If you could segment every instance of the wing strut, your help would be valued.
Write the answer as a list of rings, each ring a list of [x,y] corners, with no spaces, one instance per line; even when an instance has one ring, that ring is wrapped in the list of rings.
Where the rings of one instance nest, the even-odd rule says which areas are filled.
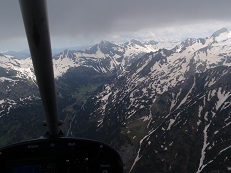
[[[53,69],[51,47],[49,31],[46,2],[45,0],[19,0],[21,10],[26,32],[28,42],[33,63],[35,73],[43,105],[46,117],[46,121],[47,123],[49,136],[57,136],[60,134],[59,121],[57,113],[56,98]]]

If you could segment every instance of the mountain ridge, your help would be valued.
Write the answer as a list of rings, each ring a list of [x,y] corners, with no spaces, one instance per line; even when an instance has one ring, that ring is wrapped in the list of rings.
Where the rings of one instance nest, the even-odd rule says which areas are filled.
[[[181,161],[177,162],[174,168],[165,170],[160,167],[166,167],[161,161],[155,164],[162,166],[153,167],[153,164],[157,158],[154,159],[149,163],[150,158],[146,158],[140,166],[136,166],[137,162],[144,157],[139,154],[144,150],[143,145],[152,146],[150,142],[159,140],[158,138],[148,141],[149,137],[159,128],[157,135],[164,129],[169,131],[177,121],[176,118],[168,119],[168,123],[163,127],[165,119],[172,115],[165,114],[170,110],[174,112],[187,109],[185,105],[190,94],[195,92],[195,96],[204,92],[204,90],[193,91],[196,84],[200,86],[193,76],[202,74],[206,74],[207,78],[199,81],[203,82],[207,81],[204,87],[218,87],[217,95],[222,96],[224,92],[219,90],[219,86],[215,85],[216,82],[225,87],[225,92],[224,97],[230,98],[230,93],[228,88],[230,87],[229,77],[224,76],[227,67],[230,73],[230,43],[223,47],[224,44],[229,43],[230,39],[225,38],[220,42],[214,42],[213,39],[208,38],[202,41],[192,40],[191,44],[182,44],[181,51],[174,49],[170,50],[162,49],[156,52],[152,52],[147,54],[135,62],[117,77],[111,84],[107,84],[102,87],[94,97],[90,98],[80,114],[76,119],[72,131],[75,136],[80,136],[85,135],[91,138],[105,141],[118,149],[123,157],[126,164],[126,170],[129,172],[139,172],[147,167],[146,171],[169,172],[166,170],[181,172],[202,172],[207,169],[210,171],[219,170],[218,165],[214,170],[206,167],[207,163],[205,154],[207,149],[206,136],[210,125],[211,119],[215,114],[211,113],[214,109],[208,109],[209,115],[205,115],[205,119],[199,121],[204,123],[203,129],[200,129],[200,135],[204,134],[197,150],[197,154],[194,159],[195,164],[184,168],[176,165],[181,165]],[[166,98],[166,91],[171,93],[178,88],[181,88],[174,94],[176,98],[170,103],[166,102],[171,95]],[[224,108],[227,115],[230,115],[229,102]],[[219,70],[221,74],[217,73],[217,79],[210,77]],[[227,169],[224,167],[226,162],[222,160],[222,169]],[[210,101],[207,96],[205,104],[209,105]],[[217,82],[218,78],[224,78],[221,82]],[[157,101],[159,97],[163,97],[160,101],[160,105]],[[163,147],[165,149],[164,145],[160,145],[158,151]],[[185,85],[191,87],[183,89]],[[182,121],[187,117],[182,116]],[[200,112],[194,112],[194,114],[200,114]],[[183,141],[178,145],[183,145]],[[218,100],[222,100],[219,96]],[[189,112],[183,114],[191,114]],[[219,125],[219,117],[217,122]],[[180,134],[185,134],[180,131]],[[147,126],[149,130],[145,129]],[[217,103],[218,105],[223,103]],[[86,126],[89,128],[82,127]]]
[[[230,116],[231,100],[230,85],[231,59],[231,38],[229,32],[218,31],[215,37],[211,37],[196,39],[188,39],[170,49],[166,48],[156,49],[157,43],[147,44],[133,40],[127,43],[125,47],[111,42],[103,41],[84,51],[76,51],[66,50],[54,57],[54,67],[56,74],[58,109],[60,116],[64,121],[63,130],[68,136],[94,139],[102,141],[111,145],[119,151],[125,164],[125,172],[137,173],[142,171],[149,172],[194,172],[198,173],[220,171],[226,172],[231,163],[230,152],[231,138],[229,134],[231,122]],[[40,137],[44,129],[40,128],[42,109],[39,105],[40,99],[36,91],[37,86],[30,74],[34,74],[31,65],[26,64],[29,59],[22,61],[16,60],[11,57],[0,56],[1,85],[2,91],[0,102],[0,123],[2,127],[0,131],[1,136],[0,142],[5,144],[26,139],[31,136]],[[27,95],[23,95],[25,88],[29,89]],[[31,126],[30,132],[25,130]],[[26,115],[30,109],[31,115]]]

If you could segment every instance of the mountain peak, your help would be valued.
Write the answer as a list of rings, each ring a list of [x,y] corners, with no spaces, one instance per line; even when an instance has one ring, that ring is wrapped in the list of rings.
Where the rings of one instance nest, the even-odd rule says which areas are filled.
[[[227,28],[224,27],[220,29],[213,33],[211,37],[217,37],[221,34],[224,33],[228,33],[229,32]]]
[[[102,41],[98,44],[105,44],[109,42],[110,41],[104,40],[100,40]]]
[[[139,40],[133,39],[129,41],[134,44],[141,45],[142,46],[143,45]]]
[[[135,39],[132,39],[127,42],[123,44],[126,46],[131,45],[133,45],[131,46],[138,45],[143,47],[144,46],[140,41]]]
[[[110,41],[104,40],[103,40],[98,44],[104,46],[111,45],[115,45],[115,43]]]
[[[113,47],[117,47],[120,46],[115,43],[115,42],[103,40],[101,42],[95,45],[95,47],[99,47],[98,46],[100,47],[98,48],[102,50],[106,48],[107,49],[111,49]]]
[[[151,40],[145,43],[148,44],[155,45],[159,43],[153,40]]]

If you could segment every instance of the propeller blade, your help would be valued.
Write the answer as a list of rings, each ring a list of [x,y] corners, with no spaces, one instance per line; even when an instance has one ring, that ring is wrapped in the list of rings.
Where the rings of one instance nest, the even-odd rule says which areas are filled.
[[[48,127],[48,131],[49,135],[53,136],[57,136],[60,132],[59,126],[58,125],[59,121],[57,113],[56,98],[53,68],[52,59],[51,47],[49,31],[47,12],[46,1],[44,0],[19,0],[21,10],[25,28],[31,55],[35,73],[43,105],[46,116],[47,125]]]

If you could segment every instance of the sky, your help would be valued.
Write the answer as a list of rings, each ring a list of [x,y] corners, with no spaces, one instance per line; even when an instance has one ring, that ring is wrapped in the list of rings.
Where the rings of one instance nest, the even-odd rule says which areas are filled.
[[[231,30],[231,0],[142,0],[47,0],[47,4],[49,17],[49,23],[52,48],[71,47],[95,43],[101,40],[118,41],[135,38],[137,39],[168,40],[183,39],[189,37],[204,37],[209,36],[218,29],[225,27]],[[18,50],[27,49],[28,47],[21,15],[18,0],[2,0],[0,7],[0,51],[9,50]]]

